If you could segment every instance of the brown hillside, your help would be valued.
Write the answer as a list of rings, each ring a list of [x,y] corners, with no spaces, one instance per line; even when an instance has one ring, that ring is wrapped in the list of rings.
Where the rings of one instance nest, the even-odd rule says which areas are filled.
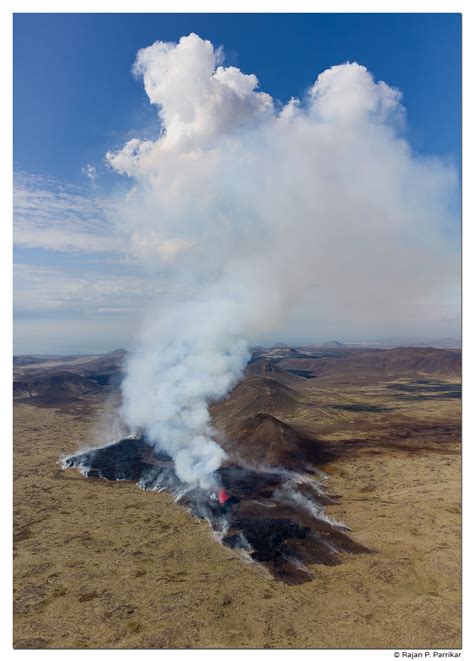
[[[249,377],[256,376],[268,377],[268,378],[277,380],[280,382],[288,384],[296,383],[300,383],[300,378],[290,372],[286,368],[280,367],[274,360],[262,359],[252,361],[248,364],[245,370],[245,376]],[[300,362],[295,360],[295,363]]]
[[[222,444],[231,457],[242,460],[247,464],[268,466],[298,470],[304,470],[314,464],[321,464],[335,457],[328,446],[303,436],[290,426],[272,415],[264,413],[259,413],[243,420],[234,420]],[[234,439],[238,437],[238,444]]]
[[[267,413],[272,414],[276,412],[280,415],[291,415],[302,401],[302,396],[295,390],[286,384],[271,378],[256,376],[247,378],[240,382],[226,398],[211,407],[212,416],[219,421],[227,421],[235,417],[245,418],[260,413]]]
[[[14,382],[14,397],[48,397],[52,398],[63,397],[74,397],[89,393],[97,393],[100,389],[99,385],[91,380],[76,374],[64,371],[53,373],[48,373],[40,376],[36,376],[29,380],[17,381]]]
[[[296,391],[285,384],[272,379],[261,377],[249,377],[238,384],[226,399],[214,405],[211,410],[215,427],[224,434],[221,444],[231,456],[252,464],[261,464],[302,470],[310,464],[322,463],[333,457],[329,447],[298,432],[280,418],[296,417],[298,409],[305,406],[305,399]]]
[[[456,350],[425,348],[402,347],[393,349],[381,350],[377,349],[361,350],[349,350],[342,352],[337,356],[324,356],[312,358],[290,358],[279,361],[277,366],[286,370],[298,370],[307,371],[309,376],[321,378],[342,378],[347,379],[348,376],[356,377],[362,375],[381,378],[385,377],[412,376],[427,374],[435,376],[452,377],[457,377],[461,375],[461,352]]]

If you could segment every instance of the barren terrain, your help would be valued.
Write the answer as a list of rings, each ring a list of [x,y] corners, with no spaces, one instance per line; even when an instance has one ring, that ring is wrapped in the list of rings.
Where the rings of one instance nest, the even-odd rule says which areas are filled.
[[[338,566],[311,565],[313,580],[292,586],[277,580],[259,564],[244,560],[241,554],[216,542],[206,522],[195,518],[167,494],[140,490],[131,482],[114,482],[96,478],[85,479],[77,471],[61,469],[58,458],[109,441],[123,352],[100,357],[50,358],[47,363],[18,359],[15,367],[14,450],[14,643],[16,648],[63,647],[179,647],[454,648],[460,646],[461,499],[460,482],[460,352],[434,349],[348,350],[341,348],[282,349],[256,350],[245,378],[226,399],[211,408],[216,426],[225,433],[226,450],[252,465],[284,466],[301,472],[311,466],[328,474],[327,492],[338,497],[325,511],[350,528],[350,538],[372,553],[346,554]]]

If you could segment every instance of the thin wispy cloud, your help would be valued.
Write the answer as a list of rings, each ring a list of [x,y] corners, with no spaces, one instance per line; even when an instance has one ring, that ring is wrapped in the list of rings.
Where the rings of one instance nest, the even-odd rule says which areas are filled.
[[[161,295],[164,300],[174,294],[164,278],[162,285],[152,284],[135,265],[126,242],[118,233],[117,228],[107,215],[107,204],[111,198],[99,198],[96,187],[89,191],[54,179],[17,171],[14,178],[14,242],[17,252],[14,267],[14,288],[15,336],[16,351],[49,350],[48,342],[32,341],[36,321],[41,325],[41,333],[50,339],[58,351],[94,349],[94,343],[102,332],[107,339],[99,346],[107,348],[108,343],[127,344],[131,328],[140,321],[142,311],[152,296]],[[89,341],[84,335],[89,333],[90,328],[93,340]],[[95,176],[95,171],[88,170],[89,178]]]
[[[111,222],[106,218],[104,205],[98,197],[89,196],[77,187],[64,184],[54,179],[19,172],[14,175],[14,245],[30,248],[39,248],[53,251],[87,253],[113,253],[122,254],[127,250],[124,242],[112,232]]]
[[[86,164],[81,170],[82,174],[88,178],[93,188],[97,188],[97,179],[98,175],[97,172],[96,167],[90,164]]]
[[[76,313],[136,313],[151,294],[151,287],[145,278],[123,274],[101,274],[86,271],[80,274],[72,274],[64,269],[25,264],[14,264],[15,303],[16,311],[30,311]]]

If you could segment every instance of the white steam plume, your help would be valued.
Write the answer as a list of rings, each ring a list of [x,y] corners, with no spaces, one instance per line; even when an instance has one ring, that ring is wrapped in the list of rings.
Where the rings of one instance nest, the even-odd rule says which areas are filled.
[[[111,168],[132,178],[133,186],[114,208],[118,232],[128,240],[133,258],[146,267],[161,289],[167,282],[168,296],[152,302],[123,387],[123,415],[128,424],[145,429],[149,438],[174,457],[179,478],[208,488],[224,456],[210,424],[207,404],[223,396],[239,377],[248,358],[248,345],[278,326],[292,304],[306,302],[327,318],[394,322],[402,318],[412,327],[436,317],[458,286],[458,255],[449,226],[454,223],[451,207],[457,184],[454,170],[439,160],[416,157],[401,134],[405,118],[399,92],[374,79],[364,66],[351,62],[322,72],[303,100],[292,99],[283,107],[258,89],[258,79],[234,67],[221,67],[222,53],[193,33],[176,44],[159,42],[138,52],[134,72],[142,78],[151,103],[156,104],[163,131],[157,141],[132,139],[120,150],[106,154]]]

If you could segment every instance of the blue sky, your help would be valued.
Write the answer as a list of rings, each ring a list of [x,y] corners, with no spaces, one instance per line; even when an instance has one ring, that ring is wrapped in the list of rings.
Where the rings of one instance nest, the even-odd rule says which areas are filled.
[[[21,231],[15,248],[16,318],[16,352],[102,351],[129,343],[137,313],[145,296],[141,270],[116,258],[117,252],[109,240],[101,202],[105,195],[123,182],[103,164],[106,151],[117,148],[132,137],[158,138],[160,128],[155,109],[149,102],[141,82],[130,74],[137,51],[158,40],[175,41],[192,31],[224,48],[226,64],[257,75],[261,89],[284,104],[293,96],[302,97],[319,73],[331,66],[354,60],[366,66],[376,78],[402,91],[407,117],[406,136],[416,153],[441,157],[461,169],[461,18],[460,14],[226,14],[16,14],[14,20],[14,163],[19,190],[17,216]],[[60,229],[77,228],[77,241],[68,246]],[[325,335],[345,335],[335,322],[320,331]],[[89,248],[83,245],[91,219],[95,219]],[[436,328],[436,335],[451,334],[452,324]],[[91,179],[84,174],[88,164],[96,169]]]
[[[409,116],[408,127],[411,145],[421,152],[452,157],[459,167],[461,150],[461,14],[317,14],[313,15],[271,14],[252,15],[174,14],[16,14],[14,21],[14,159],[16,167],[34,173],[63,178],[80,183],[83,163],[100,161],[107,150],[122,143],[128,132],[147,131],[156,116],[139,82],[129,74],[137,50],[158,40],[177,41],[180,36],[194,32],[225,49],[227,63],[256,74],[263,89],[282,101],[301,95],[317,74],[332,65],[354,60],[364,64],[376,77],[401,90]]]

